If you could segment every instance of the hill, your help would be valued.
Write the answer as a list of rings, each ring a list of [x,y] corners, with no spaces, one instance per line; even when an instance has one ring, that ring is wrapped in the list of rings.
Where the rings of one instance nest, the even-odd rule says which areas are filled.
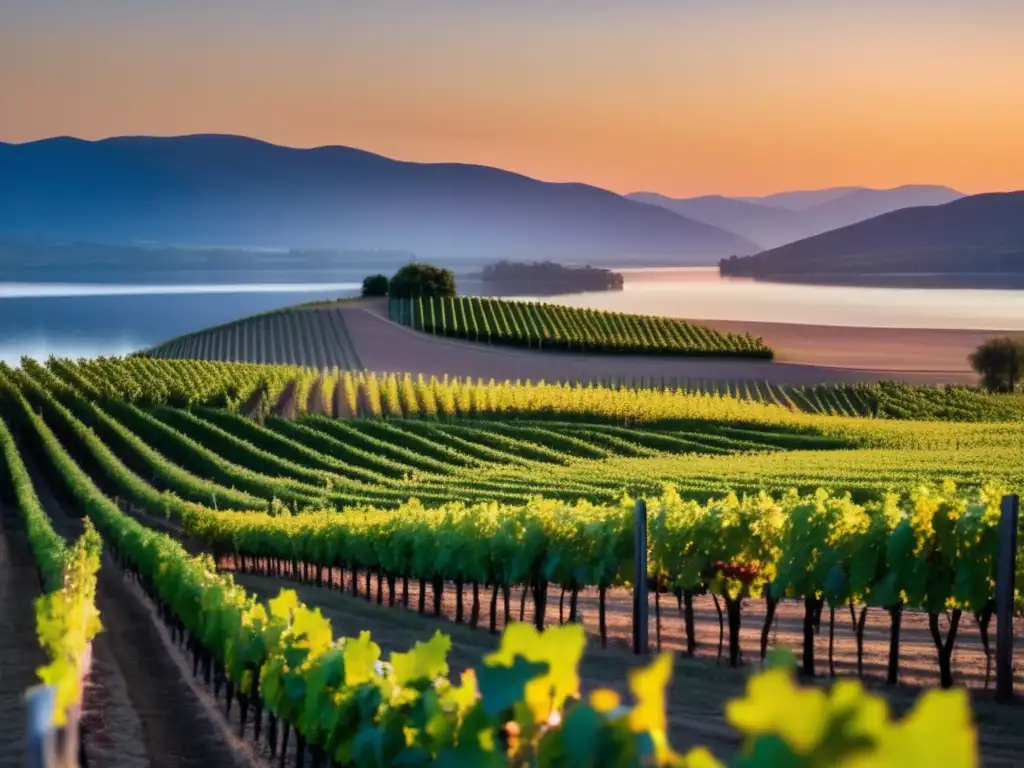
[[[762,196],[740,197],[734,198],[738,200],[796,211],[802,210],[818,204],[833,200],[851,192],[863,189],[862,187],[848,186],[843,186],[814,190],[797,190],[785,191]]]
[[[22,144],[0,144],[0,233],[11,236],[108,242],[148,241],[169,244],[260,247],[410,250],[420,257],[487,261],[525,256],[587,262],[654,264],[708,264],[725,255],[757,252],[757,245],[721,229],[629,200],[611,192],[584,184],[544,182],[484,165],[406,163],[349,147],[289,148],[241,137],[222,135],[193,135],[167,138],[123,137],[97,141],[57,138]]]
[[[640,192],[627,195],[630,199],[661,207],[681,215],[732,231],[765,247],[769,247],[793,241],[801,230],[800,215],[790,210],[719,196],[707,196],[685,199],[675,199],[656,193]]]
[[[785,192],[760,198],[735,198],[712,196],[683,199],[675,199],[652,193],[641,192],[628,195],[631,199],[663,207],[680,215],[726,229],[769,248],[793,242],[896,210],[909,207],[940,205],[962,197],[960,193],[946,187],[930,186],[905,186],[887,190],[878,190],[850,187],[816,191]]]
[[[377,371],[407,371],[414,374],[540,381],[569,381],[592,383],[641,379],[661,381],[718,382],[748,380],[796,385],[897,380],[909,383],[976,384],[977,377],[965,360],[990,332],[839,327],[711,321],[699,323],[722,334],[759,337],[776,352],[775,360],[653,355],[620,355],[494,345],[418,332],[389,319],[386,299],[355,299],[300,305],[245,318],[171,339],[144,352],[159,357],[252,362]]]
[[[1024,274],[1024,192],[973,195],[944,205],[903,209],[746,258],[723,261],[722,274],[762,277],[783,276],[840,276],[920,273],[971,274]]]

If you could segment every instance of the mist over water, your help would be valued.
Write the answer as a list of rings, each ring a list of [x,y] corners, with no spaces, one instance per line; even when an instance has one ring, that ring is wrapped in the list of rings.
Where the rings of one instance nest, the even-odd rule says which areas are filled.
[[[0,283],[0,360],[16,365],[23,355],[42,360],[51,355],[73,358],[128,354],[180,335],[254,314],[309,301],[358,295],[357,283],[309,284],[151,285],[31,284]]]
[[[1024,330],[1024,290],[1009,290],[834,286],[756,282],[752,280],[720,277],[717,268],[681,268],[677,269],[621,269],[626,281],[622,291],[573,294],[550,297],[520,297],[568,306],[638,314],[709,320],[789,323],[807,325],[969,330]]]
[[[356,296],[361,285],[355,282],[191,284],[179,281],[165,284],[59,283],[0,283],[0,360],[15,365],[23,355],[42,360],[51,355],[71,358],[129,354],[181,335],[255,314],[308,301]],[[1024,291],[994,290],[882,288],[779,284],[720,278],[715,268],[621,269],[626,278],[624,290],[525,298],[569,306],[693,319],[788,323],[853,327],[932,328],[971,330],[1024,330]],[[461,286],[466,293],[484,292],[484,284],[463,279]]]
[[[119,296],[201,294],[254,294],[328,293],[339,296],[354,295],[361,287],[361,283],[346,283],[256,284],[237,283],[233,284],[149,284],[127,285],[96,283],[0,283],[0,299],[11,298],[57,298],[99,296]]]

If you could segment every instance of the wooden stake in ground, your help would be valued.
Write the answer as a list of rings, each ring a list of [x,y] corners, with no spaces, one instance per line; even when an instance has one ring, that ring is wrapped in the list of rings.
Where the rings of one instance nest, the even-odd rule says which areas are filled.
[[[1017,538],[1019,515],[1019,496],[1008,495],[1003,497],[1001,522],[999,531],[1000,541],[999,557],[997,566],[996,595],[997,634],[996,641],[996,700],[1002,702],[1010,702],[1014,699],[1013,684],[1013,618]]]
[[[647,561],[647,512],[646,503],[642,500],[638,500],[635,507],[634,518],[634,549],[635,561],[633,603],[633,649],[635,654],[645,654],[649,651],[648,640],[648,584]]]
[[[56,698],[56,687],[39,685],[29,689],[26,695],[26,719],[27,717],[25,768],[44,768],[57,764],[56,731],[53,721],[53,714]]]

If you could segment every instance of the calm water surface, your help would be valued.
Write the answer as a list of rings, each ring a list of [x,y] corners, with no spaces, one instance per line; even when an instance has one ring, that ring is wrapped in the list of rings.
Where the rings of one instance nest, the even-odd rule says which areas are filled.
[[[601,292],[545,297],[540,300],[561,305],[642,314],[695,319],[769,322],[857,327],[924,328],[967,330],[1024,330],[1024,290],[927,289],[826,286],[756,282],[747,279],[721,278],[716,268],[687,268],[683,269],[621,269],[626,281],[621,292]]]
[[[125,285],[0,283],[0,360],[15,365],[23,355],[43,360],[50,354],[75,358],[127,354],[180,335],[249,315],[306,301],[356,295],[360,286],[356,283],[193,285]]]
[[[287,283],[191,284],[184,282],[162,285],[63,284],[55,283],[0,283],[0,360],[15,365],[24,354],[41,360],[52,354],[71,358],[126,354],[193,331],[249,315],[306,301],[356,295],[360,286],[357,282]],[[570,306],[696,319],[774,322],[862,327],[933,328],[976,330],[1024,330],[1024,291],[840,287],[762,283],[739,279],[721,279],[714,268],[621,270],[627,278],[622,292],[575,294],[539,299]]]

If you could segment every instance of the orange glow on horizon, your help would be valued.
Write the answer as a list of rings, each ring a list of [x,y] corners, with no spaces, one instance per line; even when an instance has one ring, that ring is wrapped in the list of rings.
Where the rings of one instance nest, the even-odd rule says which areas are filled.
[[[262,2],[236,6],[253,10],[204,18],[167,8],[125,14],[117,0],[95,0],[101,10],[89,16],[58,0],[43,0],[42,5],[65,6],[63,14],[11,11],[0,32],[0,141],[26,141],[59,134],[93,138],[130,134],[236,133],[296,147],[343,143],[404,160],[466,162],[497,166],[547,180],[587,182],[619,192],[649,190],[677,196],[712,194],[748,195],[841,185],[891,187],[911,183],[946,184],[967,193],[1024,188],[1024,49],[1015,38],[1024,25],[1024,4],[994,0],[973,15],[949,2],[935,2],[926,14],[908,0],[839,11],[801,0],[780,0],[776,10],[740,12],[736,4],[638,2],[634,9],[556,10],[526,1],[520,10],[488,11],[447,0],[432,9],[406,4],[403,14],[311,2],[309,12],[288,14]]]

